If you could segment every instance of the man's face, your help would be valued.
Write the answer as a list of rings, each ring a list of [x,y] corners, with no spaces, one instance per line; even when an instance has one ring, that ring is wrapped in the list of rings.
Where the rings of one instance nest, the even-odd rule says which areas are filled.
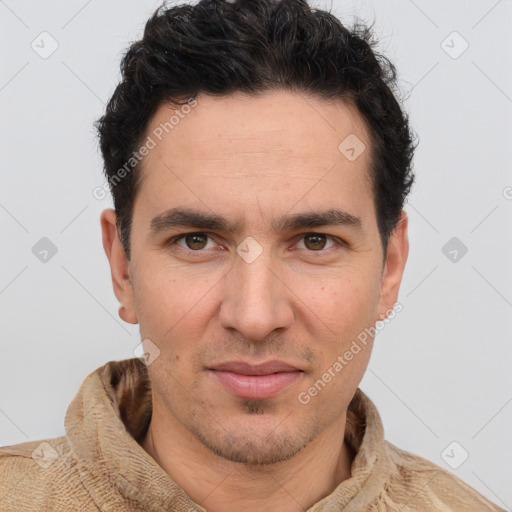
[[[117,257],[110,257],[117,296],[125,307],[125,320],[140,324],[141,338],[151,340],[148,351],[161,351],[148,367],[153,389],[154,408],[153,419],[169,426],[169,433],[181,430],[215,453],[233,461],[266,464],[290,458],[324,432],[343,425],[347,407],[364,373],[371,351],[371,337],[341,370],[335,364],[364,330],[375,325],[379,315],[393,308],[408,250],[403,239],[390,243],[388,266],[384,267],[369,176],[370,140],[358,111],[340,101],[332,102],[287,92],[275,92],[255,97],[240,94],[220,97],[200,95],[196,106],[158,140],[155,135],[179,107],[162,105],[151,120],[147,133],[157,144],[143,160],[143,180],[135,201],[131,237],[131,261],[126,262],[117,242]],[[233,232],[219,225],[206,228],[201,224],[165,225],[165,211],[186,209],[220,217],[239,228]],[[333,210],[343,210],[352,221],[322,225],[279,226],[277,221],[300,214],[323,214]],[[357,158],[342,145],[343,152],[337,148],[351,134],[367,147]],[[307,391],[320,380],[316,394]],[[330,368],[330,380],[322,377]]]

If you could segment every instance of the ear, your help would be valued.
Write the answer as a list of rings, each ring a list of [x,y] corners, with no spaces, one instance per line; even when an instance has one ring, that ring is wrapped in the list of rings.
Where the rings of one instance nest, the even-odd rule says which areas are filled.
[[[119,311],[119,316],[128,323],[137,324],[138,320],[135,311],[133,289],[132,282],[129,274],[130,268],[130,263],[127,257],[119,237],[117,227],[117,217],[113,209],[106,209],[101,213],[100,218],[103,245],[105,252],[110,264],[113,289],[116,296],[122,306]]]
[[[378,318],[375,320],[381,320],[387,317],[397,301],[400,286],[409,251],[408,230],[408,218],[406,212],[402,210],[400,218],[396,227],[390,236],[388,246],[385,264],[382,276],[380,296],[378,306]]]

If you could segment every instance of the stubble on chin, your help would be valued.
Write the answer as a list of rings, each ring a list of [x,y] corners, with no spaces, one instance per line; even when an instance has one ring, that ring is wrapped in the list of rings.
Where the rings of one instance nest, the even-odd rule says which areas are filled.
[[[306,447],[319,433],[319,428],[317,422],[313,422],[309,425],[300,424],[297,432],[291,432],[286,429],[286,421],[291,414],[285,414],[281,420],[266,433],[251,428],[250,416],[256,416],[260,417],[266,413],[268,408],[264,401],[258,400],[242,400],[241,407],[248,418],[248,426],[244,429],[229,430],[229,423],[225,428],[215,421],[201,427],[197,422],[198,417],[194,415],[196,420],[189,427],[190,432],[212,453],[226,460],[247,465],[257,469],[270,469],[269,466],[290,460]]]

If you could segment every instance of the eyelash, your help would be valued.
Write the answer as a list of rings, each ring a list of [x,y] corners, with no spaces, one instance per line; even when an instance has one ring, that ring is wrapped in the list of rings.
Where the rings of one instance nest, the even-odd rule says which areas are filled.
[[[336,244],[341,247],[348,247],[345,241],[337,237],[325,233],[315,232],[307,232],[302,234],[299,241],[308,235],[322,235],[331,240]],[[189,235],[205,235],[212,240],[211,234],[204,232],[189,232],[173,237],[167,241],[166,246],[173,246],[177,244],[177,242]],[[206,251],[204,249],[198,250],[194,250],[178,246],[180,250],[182,250],[191,254],[197,253],[197,255],[200,255]],[[332,247],[328,249],[322,249],[315,251],[311,250],[307,250],[307,252],[312,254],[317,253],[324,255],[336,247]]]

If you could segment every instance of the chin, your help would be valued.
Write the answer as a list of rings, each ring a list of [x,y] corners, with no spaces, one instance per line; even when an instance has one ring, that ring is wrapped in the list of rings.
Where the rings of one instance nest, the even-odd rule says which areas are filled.
[[[225,425],[219,425],[215,432],[210,425],[207,431],[195,429],[192,432],[201,443],[210,451],[223,459],[252,466],[266,466],[281,463],[291,459],[307,446],[316,436],[318,432],[315,427],[303,429],[299,432],[292,432],[284,430],[282,425],[286,415],[280,419],[270,418],[265,418],[265,414],[255,413],[258,415],[246,416],[245,420]]]

